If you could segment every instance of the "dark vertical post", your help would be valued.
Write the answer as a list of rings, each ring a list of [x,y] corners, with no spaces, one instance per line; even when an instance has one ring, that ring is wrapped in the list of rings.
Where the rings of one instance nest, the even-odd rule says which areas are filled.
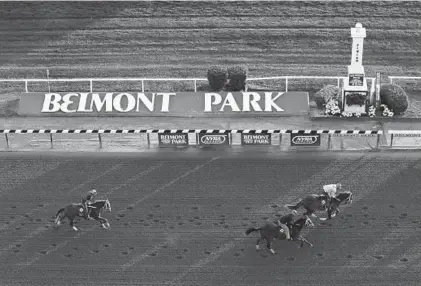
[[[330,150],[331,148],[331,134],[328,134],[328,140],[327,149]]]
[[[50,140],[51,148],[53,148],[53,136],[51,132],[50,134]]]
[[[99,144],[99,148],[102,149],[103,145],[102,147],[102,140],[101,133],[98,133]]]
[[[8,135],[9,134],[5,133],[5,136],[7,148],[9,148],[9,140]]]

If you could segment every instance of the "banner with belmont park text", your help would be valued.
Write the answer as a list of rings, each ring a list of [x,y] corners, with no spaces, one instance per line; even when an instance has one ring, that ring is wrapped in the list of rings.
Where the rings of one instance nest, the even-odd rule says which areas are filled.
[[[94,117],[101,116],[172,116],[185,117],[234,116],[238,115],[243,116],[251,115],[266,116],[286,116],[307,114],[309,107],[308,92],[281,92],[273,91],[271,92],[157,92],[129,92],[59,93],[25,93],[21,94],[18,111],[19,116],[90,116]]]

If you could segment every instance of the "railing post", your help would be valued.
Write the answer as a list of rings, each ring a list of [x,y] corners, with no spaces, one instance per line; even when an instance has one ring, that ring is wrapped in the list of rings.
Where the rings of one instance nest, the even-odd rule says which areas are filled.
[[[99,144],[99,148],[102,149],[103,145],[102,147],[102,140],[101,133],[98,133]]]
[[[393,77],[390,77],[389,75],[389,79],[390,83],[393,83]]]
[[[337,81],[337,85],[339,89],[340,87],[340,79],[338,76]]]
[[[286,84],[285,88],[285,92],[288,92],[288,76],[286,76],[285,79],[285,84]]]
[[[28,82],[29,81],[25,80],[25,90],[27,94],[28,92]]]
[[[331,134],[328,134],[328,140],[327,149],[330,150],[331,148]]]
[[[377,150],[379,150],[380,138],[380,134],[377,134],[376,151]]]
[[[279,136],[279,146],[281,149],[282,145],[282,133],[280,133]]]
[[[391,137],[390,146],[392,149],[393,145],[393,141],[394,135],[392,132]]]
[[[90,91],[92,94],[93,90],[93,81],[94,80],[90,79]]]
[[[144,91],[144,80],[141,80],[141,87],[143,93]]]
[[[54,134],[50,133],[50,141],[51,147],[53,150],[53,135]]]
[[[9,134],[5,133],[6,145],[8,149],[9,147],[9,140],[8,135]]]
[[[148,133],[146,133],[147,137],[147,141],[148,149],[150,149],[150,134]],[[159,137],[159,134],[158,135]]]
[[[197,82],[198,81],[194,80],[194,91],[197,92]]]

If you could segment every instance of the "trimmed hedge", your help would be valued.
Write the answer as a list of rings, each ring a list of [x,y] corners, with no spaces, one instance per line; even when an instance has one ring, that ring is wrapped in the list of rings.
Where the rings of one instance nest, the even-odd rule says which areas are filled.
[[[219,91],[223,90],[228,78],[228,72],[226,68],[219,66],[212,66],[208,68],[207,76],[208,82],[210,87],[212,91]]]
[[[401,86],[391,83],[393,84],[387,83],[389,84],[382,84],[380,90],[380,95],[381,103],[387,105],[389,109],[390,109],[396,114],[400,114],[404,113],[407,109],[409,105],[409,101],[408,97],[406,93]]]
[[[244,66],[236,66],[228,68],[228,82],[226,86],[226,90],[229,91],[245,91],[246,87],[246,81],[248,73],[248,68]]]
[[[315,95],[315,100],[316,104],[319,109],[324,109],[325,105],[330,99],[337,100],[339,103],[339,107],[343,106],[342,105],[341,94],[341,90],[339,87],[332,85],[328,85],[319,90]]]

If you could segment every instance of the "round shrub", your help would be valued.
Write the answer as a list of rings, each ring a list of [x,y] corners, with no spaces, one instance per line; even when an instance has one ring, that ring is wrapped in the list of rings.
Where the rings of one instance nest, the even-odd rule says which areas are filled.
[[[221,91],[224,87],[227,81],[228,76],[228,72],[227,69],[219,66],[212,66],[208,68],[207,76],[207,80],[208,78],[209,85],[212,91]]]
[[[319,109],[323,109],[326,103],[330,100],[337,100],[339,103],[340,108],[342,105],[341,94],[341,90],[339,87],[332,85],[328,85],[319,90],[315,95],[315,100],[316,104]]]
[[[248,73],[248,68],[244,66],[233,66],[235,67],[230,67],[228,70],[228,80],[229,80],[226,86],[226,90],[231,91],[244,91],[246,87],[246,81]]]
[[[405,112],[409,106],[409,102],[408,97],[406,93],[401,86],[394,84],[385,84],[381,85],[380,91],[380,95],[381,103],[386,105],[396,114],[401,114]]]

